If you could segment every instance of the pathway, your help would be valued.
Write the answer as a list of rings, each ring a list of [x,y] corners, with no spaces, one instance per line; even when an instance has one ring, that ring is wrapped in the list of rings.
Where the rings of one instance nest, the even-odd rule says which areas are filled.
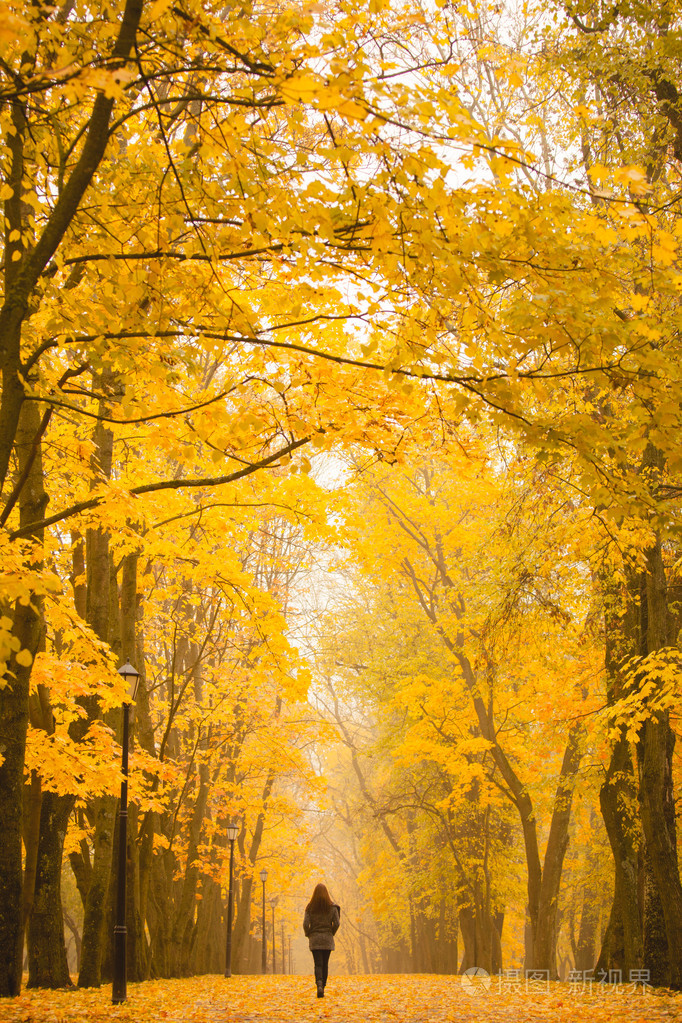
[[[119,1007],[110,1005],[110,987],[88,991],[26,991],[17,999],[0,1002],[0,1023],[236,1023],[561,1023],[682,1023],[682,996],[649,989],[633,991],[631,985],[613,986],[590,991],[583,985],[551,984],[491,980],[479,986],[463,984],[460,977],[393,975],[338,977],[331,974],[325,999],[316,999],[312,977],[205,977],[130,985],[128,1001]]]

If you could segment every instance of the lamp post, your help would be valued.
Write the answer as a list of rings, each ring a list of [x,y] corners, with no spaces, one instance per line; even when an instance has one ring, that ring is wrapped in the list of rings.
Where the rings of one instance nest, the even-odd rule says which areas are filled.
[[[263,868],[260,872],[260,876],[263,888],[262,895],[262,973],[266,975],[267,969],[267,954],[266,931],[265,889],[265,884],[267,877],[267,871]]]
[[[270,901],[272,912],[272,971],[274,976],[276,973],[276,941],[275,918],[275,909],[278,903],[278,897],[274,897]]]
[[[119,810],[119,832],[115,921],[114,932],[112,1000],[114,1004],[125,1002],[127,996],[126,956],[127,952],[126,900],[127,846],[127,824],[128,814],[127,793],[129,737],[129,720],[130,704],[135,701],[140,675],[128,660],[118,671],[128,685],[129,700],[123,704],[122,763],[121,771],[122,777]]]
[[[231,956],[232,934],[233,910],[233,873],[234,851],[234,843],[239,833],[239,829],[236,825],[227,826],[227,836],[230,842],[230,855],[229,876],[228,899],[226,940],[226,954],[225,977],[231,977]]]

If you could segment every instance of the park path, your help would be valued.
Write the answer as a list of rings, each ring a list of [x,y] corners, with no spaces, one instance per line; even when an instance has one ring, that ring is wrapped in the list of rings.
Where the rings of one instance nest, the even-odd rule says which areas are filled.
[[[493,979],[488,987],[467,988],[458,977],[395,975],[330,977],[325,999],[316,999],[312,977],[293,976],[235,977],[229,979],[213,976],[130,985],[127,1003],[112,1007],[109,987],[91,991],[25,992],[17,999],[0,1002],[0,1023],[168,1023],[561,1023],[682,1023],[682,996],[658,991],[632,991],[627,986],[601,988],[596,993],[577,985],[557,984],[547,985],[503,984]]]

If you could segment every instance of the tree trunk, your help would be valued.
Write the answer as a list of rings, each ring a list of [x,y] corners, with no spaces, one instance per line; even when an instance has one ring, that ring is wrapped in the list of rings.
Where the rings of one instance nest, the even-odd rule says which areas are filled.
[[[243,972],[248,952],[248,937],[250,928],[251,898],[253,880],[252,876],[246,875],[239,887],[239,899],[236,906],[237,910],[234,926],[232,950],[236,966],[233,972]],[[248,859],[251,864],[255,864],[262,839],[265,820],[265,813],[274,781],[274,772],[270,771],[266,779],[262,794],[263,811],[258,816],[251,843],[249,848]],[[239,841],[239,848],[243,858],[245,851],[245,837],[243,831]]]
[[[208,766],[202,762],[199,766],[199,786],[189,830],[187,857],[180,900],[175,916],[171,937],[171,968],[172,976],[187,976],[191,973],[190,964],[199,869],[196,865],[209,792]]]
[[[654,986],[668,986],[670,974],[670,962],[665,920],[660,894],[646,847],[642,872],[643,890],[643,960],[645,968],[649,971],[649,982]]]
[[[81,838],[80,843],[80,851],[74,851],[70,853],[69,858],[71,868],[73,872],[83,908],[85,907],[87,900],[87,896],[91,881],[92,871],[89,846],[85,838]],[[82,816],[79,825],[82,827]],[[83,811],[79,811],[80,815],[83,815]]]
[[[42,788],[40,776],[36,771],[32,770],[30,780],[24,787],[23,828],[25,855],[23,882],[23,927],[25,933],[33,903],[35,888],[35,881],[38,858],[38,847],[40,836],[40,826],[42,795]]]
[[[612,852],[614,865],[614,893],[612,909],[595,971],[597,975],[607,975],[612,970],[620,970],[626,979],[632,970],[643,968],[643,936],[639,892],[639,852],[642,841],[641,823],[637,811],[637,784],[630,745],[624,725],[619,725],[608,768],[599,793],[601,811]],[[624,588],[614,584],[609,575],[602,573],[601,582],[604,595],[605,659],[607,704],[612,707],[624,695],[623,664],[640,652],[640,622],[638,577],[630,571]]]
[[[600,789],[600,807],[613,855],[615,876],[614,893],[613,924],[607,932],[610,942],[602,947],[596,968],[597,972],[622,969],[624,977],[628,977],[630,970],[643,968],[643,935],[638,893],[638,836],[641,832],[639,821],[632,811],[635,805],[636,785],[629,745],[623,728],[613,749],[605,780]]]
[[[172,855],[166,850],[163,854],[152,856],[147,916],[151,937],[151,969],[152,975],[163,977],[171,977],[170,958],[170,921],[168,915],[168,907],[171,903],[171,896],[170,892],[173,869]],[[163,825],[160,832],[164,833]],[[172,864],[167,864],[170,858]]]
[[[575,968],[583,972],[592,971],[595,965],[597,942],[597,932],[599,921],[598,891],[593,877],[588,877],[583,893],[583,898],[580,925],[575,958]]]
[[[672,755],[675,738],[666,714],[657,714],[643,725],[640,741],[640,802],[645,842],[645,964],[656,976],[658,983],[664,983],[676,990],[682,989],[682,895],[677,858],[672,779]],[[667,978],[661,964],[666,960],[670,963]],[[665,933],[661,933],[660,921],[661,908]]]
[[[60,988],[71,984],[64,940],[63,916],[60,891],[64,840],[75,798],[69,795],[59,797],[47,792],[45,810],[40,814],[39,833],[40,868],[36,877],[34,907],[37,919],[32,923],[29,919],[28,939],[29,987]],[[38,697],[32,695],[30,702],[30,717],[32,725],[50,733],[54,731],[53,715],[47,692],[40,687]],[[69,726],[69,736],[75,744],[83,739],[89,723],[86,717],[77,717]],[[77,568],[78,554],[74,553],[73,570]]]
[[[235,915],[232,944],[233,966],[233,973],[243,973],[248,971],[248,941],[251,919],[251,896],[253,888],[253,877],[247,876],[242,881],[239,886],[238,898],[235,898]]]
[[[197,912],[197,935],[192,962],[192,972],[200,974],[215,973],[224,973],[225,959],[226,920],[223,910],[223,903],[220,885],[210,877],[204,876],[202,880],[201,898]]]
[[[67,910],[63,910],[64,922],[70,931],[74,941],[75,961],[75,972],[78,973],[80,969],[81,943],[81,936],[76,923],[70,915]]]
[[[34,900],[28,926],[28,987],[60,988],[72,985],[67,959],[61,897],[61,881],[63,846],[70,815],[76,799],[71,795],[60,796],[52,792],[45,792],[42,800],[40,832]]]
[[[17,665],[12,657],[7,667],[15,678],[5,678],[6,686],[0,690],[0,748],[3,758],[0,768],[0,818],[2,822],[3,840],[0,844],[0,953],[0,997],[15,996],[20,993],[22,973],[23,919],[22,879],[22,823],[23,777],[28,714],[29,672]],[[23,614],[18,608],[15,620],[14,634],[19,636],[23,647],[33,642],[37,648],[38,617],[28,607]]]
[[[81,968],[78,981],[79,987],[100,986],[103,949],[113,851],[116,799],[108,794],[94,800],[95,824],[91,881],[84,910]],[[86,566],[87,572],[86,619],[98,637],[108,642],[111,605],[111,584],[109,538],[105,529],[88,529],[86,536]],[[94,447],[91,463],[93,472],[106,479],[110,478],[112,467],[113,433],[99,420],[93,435]],[[94,718],[99,712],[98,706],[91,699],[88,703],[89,717]],[[103,389],[111,385],[111,374],[106,374],[100,382]],[[108,403],[100,401],[100,412],[108,412]]]
[[[0,688],[0,748],[3,758],[0,764],[0,818],[3,830],[3,839],[0,848],[0,997],[18,995],[21,988],[23,957],[24,918],[22,860],[24,773],[26,739],[29,717],[29,685],[31,666],[17,662],[13,651],[4,667],[5,674],[3,684]],[[40,422],[39,407],[36,402],[27,402],[22,406],[16,437],[19,479],[26,477],[19,496],[20,524],[23,528],[42,519],[48,499],[44,489],[40,440]],[[12,632],[19,641],[22,651],[28,650],[33,658],[39,648],[43,632],[42,599],[34,594],[24,605],[18,599],[14,607]],[[32,538],[37,541],[38,551],[42,548],[43,530],[36,530]],[[33,557],[31,571],[39,571],[42,563]],[[9,608],[2,608],[4,614],[12,613]]]
[[[660,937],[653,934],[647,938],[647,922],[656,918],[656,903],[651,884],[647,878],[645,888],[645,963],[661,977],[663,957],[669,961],[668,986],[682,991],[682,886],[680,879],[677,853],[675,807],[672,774],[672,760],[675,737],[670,725],[668,712],[654,711],[642,726],[638,742],[639,790],[642,823],[646,845],[645,860],[661,904],[665,926],[666,950]],[[667,645],[669,640],[668,629],[667,585],[663,563],[661,541],[658,537],[656,542],[647,552],[646,586],[642,601],[642,654],[647,655]]]
[[[554,801],[553,811],[543,868],[536,928],[534,936],[533,969],[548,970],[551,980],[558,977],[556,959],[558,901],[564,857],[568,846],[569,828],[573,792],[582,755],[583,725],[579,723],[572,726],[570,730]]]
[[[101,983],[101,975],[104,933],[106,921],[111,877],[113,842],[117,801],[115,797],[106,795],[98,798],[96,802],[95,830],[91,879],[84,913],[81,968],[78,980],[78,987],[98,987]]]

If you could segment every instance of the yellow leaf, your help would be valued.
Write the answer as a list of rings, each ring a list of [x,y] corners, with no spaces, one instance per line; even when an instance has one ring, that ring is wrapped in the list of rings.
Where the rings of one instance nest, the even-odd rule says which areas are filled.
[[[325,83],[319,76],[309,72],[305,72],[293,76],[281,85],[280,91],[284,99],[290,102],[309,102],[318,95],[325,89]]]
[[[169,8],[172,0],[156,0],[154,2],[149,10],[149,20],[153,22]]]

